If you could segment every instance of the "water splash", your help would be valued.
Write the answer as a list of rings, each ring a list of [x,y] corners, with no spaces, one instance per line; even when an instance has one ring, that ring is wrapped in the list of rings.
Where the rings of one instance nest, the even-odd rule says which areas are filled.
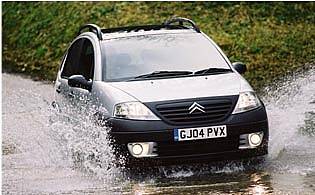
[[[16,76],[3,74],[3,103],[2,107],[3,123],[3,134],[2,145],[7,150],[3,158],[3,170],[4,175],[3,186],[3,193],[7,192],[20,194],[25,191],[25,193],[41,194],[43,192],[55,193],[61,190],[64,192],[76,190],[88,191],[92,189],[96,190],[99,188],[106,191],[110,191],[113,186],[120,186],[115,184],[121,180],[120,171],[113,164],[112,152],[107,140],[107,129],[98,126],[90,120],[90,114],[80,115],[82,118],[74,117],[78,115],[66,113],[59,113],[52,109],[51,105],[53,94],[53,86],[33,81]]]
[[[284,82],[276,84],[276,85],[265,89],[265,95],[263,99],[265,103],[269,120],[270,133],[269,156],[272,159],[277,158],[280,153],[293,141],[302,136],[299,133],[299,129],[305,125],[305,120],[307,120],[307,115],[315,111],[315,69],[312,69],[305,73],[289,77]],[[307,128],[313,130],[315,126]]]
[[[59,142],[63,146],[62,151],[64,151],[64,156],[70,157],[74,167],[91,174],[107,182],[112,182],[109,180],[115,180],[122,175],[119,173],[121,172],[120,167],[116,166],[118,164],[123,164],[123,158],[115,158],[112,147],[111,147],[108,133],[110,129],[103,124],[98,123],[95,119],[94,115],[95,111],[95,107],[90,107],[78,106],[74,107],[70,105],[66,108],[63,108],[62,111],[54,110],[53,114],[50,117],[50,122],[51,132],[53,132],[55,140]]]

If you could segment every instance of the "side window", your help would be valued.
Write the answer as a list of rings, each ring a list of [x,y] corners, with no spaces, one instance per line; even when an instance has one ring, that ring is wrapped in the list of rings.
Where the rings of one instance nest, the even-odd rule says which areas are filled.
[[[82,75],[88,80],[93,79],[94,71],[94,49],[92,44],[90,40],[85,38],[82,38],[73,43],[71,47],[69,49],[66,61],[62,72],[61,75],[63,78],[67,78],[73,75]]]
[[[80,66],[80,74],[84,76],[87,80],[93,80],[94,72],[94,49],[92,44],[90,40],[88,39],[84,39],[83,45],[82,47],[82,51],[80,59],[79,68]]]
[[[78,67],[81,50],[83,39],[78,39],[80,40],[75,41],[69,49],[68,51],[67,58],[65,62],[63,70],[61,74],[62,79],[63,78],[67,78],[78,73],[79,67]]]

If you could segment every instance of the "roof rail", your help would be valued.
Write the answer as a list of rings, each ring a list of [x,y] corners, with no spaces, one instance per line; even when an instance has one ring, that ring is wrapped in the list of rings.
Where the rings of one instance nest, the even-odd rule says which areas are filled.
[[[174,23],[178,22],[180,26],[184,26],[183,23],[185,22],[191,24],[191,25],[195,31],[199,33],[201,32],[198,26],[191,20],[186,18],[180,17],[173,17],[163,23],[163,25],[168,26]]]
[[[121,27],[105,29],[101,29],[102,33],[106,33],[123,32],[139,31],[142,30],[146,31],[153,30],[159,30],[163,28],[172,29],[186,29],[187,27],[176,25],[167,25],[169,26],[161,25],[143,25],[141,26],[133,26]]]
[[[95,33],[100,41],[101,39],[102,41],[102,33],[110,33],[124,31],[131,32],[129,31],[149,30],[158,30],[163,28],[172,29],[185,29],[190,28],[192,27],[195,31],[199,33],[201,32],[198,26],[191,20],[186,18],[178,17],[173,17],[163,23],[164,24],[158,25],[151,25],[135,26],[131,26],[114,28],[106,29],[102,29],[98,26],[94,24],[86,24],[80,27],[78,34],[78,35],[82,33],[83,30],[88,29],[90,33],[91,32]],[[191,26],[184,25],[184,22],[190,24]],[[179,24],[174,24],[174,23],[178,23]]]
[[[99,40],[102,40],[102,35],[101,28],[98,26],[94,24],[86,24],[82,26],[81,26],[79,30],[78,35],[82,33],[83,30],[87,28],[89,31],[90,32],[94,32],[97,36]]]

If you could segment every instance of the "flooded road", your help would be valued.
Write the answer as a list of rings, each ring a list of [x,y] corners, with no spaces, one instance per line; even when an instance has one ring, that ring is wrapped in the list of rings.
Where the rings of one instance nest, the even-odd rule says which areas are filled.
[[[106,128],[101,128],[90,122],[85,116],[77,117],[72,115],[64,116],[51,109],[50,104],[53,98],[53,85],[34,81],[17,76],[8,74],[2,75],[2,168],[2,194],[9,194],[212,194],[216,193],[223,194],[263,194],[267,193],[284,194],[315,194],[315,69],[289,79],[285,82],[264,90],[265,94],[263,98],[267,109],[270,126],[270,137],[269,154],[265,162],[258,165],[250,165],[236,162],[206,165],[161,167],[151,173],[145,173],[130,175],[126,174],[124,170],[111,166],[112,160],[111,151],[106,138]],[[75,154],[80,153],[82,157],[80,163],[76,163]],[[97,164],[88,157],[92,154],[99,160]]]

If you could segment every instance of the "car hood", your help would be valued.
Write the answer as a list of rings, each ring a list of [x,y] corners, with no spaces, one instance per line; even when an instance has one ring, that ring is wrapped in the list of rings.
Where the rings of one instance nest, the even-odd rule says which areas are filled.
[[[133,97],[142,102],[150,102],[183,99],[206,97],[219,96],[238,95],[240,91],[241,86],[240,85],[242,81],[241,76],[235,73],[229,73],[223,74],[189,77],[173,78],[163,79],[147,80],[137,81],[117,82],[113,82],[109,84],[118,89],[119,89]]]

